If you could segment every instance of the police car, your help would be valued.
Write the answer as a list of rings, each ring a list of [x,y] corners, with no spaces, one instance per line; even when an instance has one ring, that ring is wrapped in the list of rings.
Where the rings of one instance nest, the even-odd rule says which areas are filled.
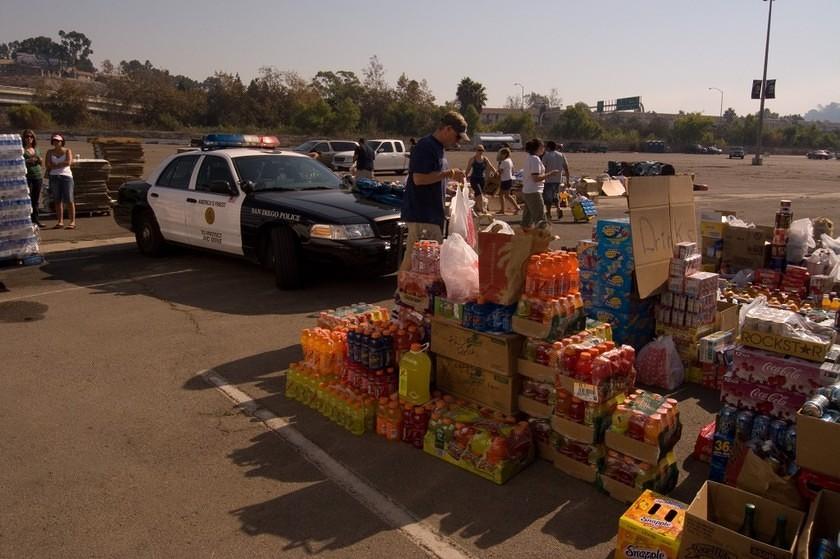
[[[399,263],[405,231],[397,210],[363,198],[342,188],[339,178],[321,163],[305,155],[276,149],[278,142],[275,137],[222,134],[206,135],[200,149],[177,154],[168,158],[146,180],[130,181],[120,187],[113,213],[116,223],[134,232],[139,251],[148,255],[160,255],[166,243],[180,244],[253,258],[275,272],[277,286],[285,290],[303,286],[306,261],[326,261],[363,269],[366,273],[385,274],[395,271]]]

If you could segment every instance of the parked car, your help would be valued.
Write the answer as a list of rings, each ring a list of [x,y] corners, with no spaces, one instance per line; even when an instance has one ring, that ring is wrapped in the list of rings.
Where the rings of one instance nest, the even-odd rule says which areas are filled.
[[[739,146],[729,148],[728,157],[730,159],[735,158],[744,159],[745,155],[745,151],[743,147]]]
[[[832,158],[832,154],[826,150],[812,150],[806,154],[808,159],[815,159],[828,160]]]
[[[589,152],[594,153],[607,153],[608,151],[608,146],[603,144],[593,144],[589,146]]]
[[[349,151],[353,152],[358,145],[356,141],[342,140],[332,140],[317,139],[310,140],[292,149],[292,151],[307,154],[317,152],[319,160],[333,170],[333,159],[336,153]]]
[[[374,171],[378,173],[388,173],[405,174],[408,169],[410,155],[404,144],[401,140],[389,139],[374,139],[372,140],[367,140],[367,144],[373,149],[376,155],[374,162]],[[353,162],[353,150],[344,152],[336,153],[333,158],[333,168],[337,171],[349,171]]]
[[[237,134],[209,134],[199,150],[171,155],[145,180],[132,180],[121,185],[113,215],[117,224],[133,232],[140,252],[152,256],[160,255],[166,243],[178,244],[252,258],[274,272],[278,287],[285,289],[306,286],[306,263],[315,261],[339,264],[371,274],[389,274],[397,269],[406,232],[397,209],[359,196],[342,188],[340,179],[323,165],[300,153],[276,149],[278,142],[275,137],[259,137],[259,142],[248,141],[254,137]]]
[[[705,153],[712,154],[716,154],[718,155],[723,153],[722,149],[716,146],[712,145],[713,146],[707,146],[706,149]]]
[[[643,152],[656,153],[664,153],[668,151],[668,147],[666,143],[662,140],[646,140],[642,146]]]

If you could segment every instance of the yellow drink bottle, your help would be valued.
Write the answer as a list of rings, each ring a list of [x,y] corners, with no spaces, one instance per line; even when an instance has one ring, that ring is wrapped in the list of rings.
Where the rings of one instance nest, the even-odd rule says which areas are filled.
[[[413,343],[409,352],[403,355],[400,361],[399,384],[398,390],[400,398],[415,405],[422,405],[430,400],[431,361],[424,348],[421,344]]]

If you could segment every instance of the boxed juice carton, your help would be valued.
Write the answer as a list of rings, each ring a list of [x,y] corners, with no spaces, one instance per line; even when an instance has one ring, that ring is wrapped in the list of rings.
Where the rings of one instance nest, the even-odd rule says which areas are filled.
[[[687,504],[657,494],[647,489],[620,518],[616,546],[616,558],[638,558],[677,559],[681,542]]]

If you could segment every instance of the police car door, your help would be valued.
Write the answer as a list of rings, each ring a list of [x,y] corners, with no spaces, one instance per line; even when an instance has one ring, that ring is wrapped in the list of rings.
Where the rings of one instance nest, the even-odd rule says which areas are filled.
[[[192,245],[243,255],[240,224],[240,210],[245,195],[237,188],[233,171],[227,158],[217,155],[205,155],[199,166],[193,189],[187,199],[187,230]],[[237,191],[237,195],[218,192],[219,186],[225,182]]]
[[[158,176],[153,178],[153,183],[148,192],[148,201],[163,236],[166,240],[178,242],[189,242],[186,230],[186,199],[190,194],[189,187],[199,157],[198,153],[178,156],[172,159]]]

